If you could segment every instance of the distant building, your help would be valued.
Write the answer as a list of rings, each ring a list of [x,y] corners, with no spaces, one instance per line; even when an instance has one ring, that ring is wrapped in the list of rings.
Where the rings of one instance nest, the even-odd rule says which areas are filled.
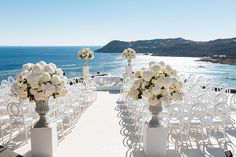
[[[219,55],[220,60],[221,59],[224,59],[228,56],[224,55]]]
[[[212,58],[214,59],[223,60],[227,58],[227,56],[225,55],[213,55]]]

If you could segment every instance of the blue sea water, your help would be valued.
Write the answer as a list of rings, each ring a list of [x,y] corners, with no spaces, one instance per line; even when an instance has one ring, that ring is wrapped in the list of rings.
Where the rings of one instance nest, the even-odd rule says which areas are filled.
[[[64,46],[36,47],[38,46],[30,47],[17,47],[0,47],[0,80],[5,79],[9,76],[15,76],[21,69],[22,64],[30,62],[33,63],[39,62],[41,60],[54,63],[59,67],[62,68],[68,78],[81,76],[82,70],[83,61],[77,59],[77,52],[84,47],[78,46]],[[236,66],[232,65],[215,64],[211,63],[196,61],[200,58],[186,57],[169,57],[153,56],[138,54],[136,58],[132,63],[134,71],[143,66],[148,66],[149,61],[163,61],[170,65],[174,68],[181,74],[195,74],[203,77],[207,79],[211,79],[220,84],[227,84],[231,86],[236,87]],[[91,74],[95,74],[96,72],[107,73],[118,76],[122,76],[122,74],[125,68],[126,61],[122,59],[121,54],[107,53],[95,53],[95,58],[89,62]],[[90,46],[91,50],[95,50],[100,48],[95,46]]]

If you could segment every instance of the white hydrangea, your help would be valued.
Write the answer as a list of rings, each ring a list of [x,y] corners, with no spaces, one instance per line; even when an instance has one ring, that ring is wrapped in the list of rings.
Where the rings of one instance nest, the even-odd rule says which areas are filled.
[[[41,65],[38,63],[34,65],[33,64],[32,71],[34,74],[41,74],[43,69]]]
[[[51,76],[50,73],[46,72],[42,74],[41,81],[43,82],[47,82],[51,80]]]
[[[131,48],[126,48],[128,49],[124,49],[122,53],[123,58],[128,60],[132,60],[132,59],[136,58],[136,54],[135,50]]]
[[[83,48],[80,52],[79,50],[77,57],[78,55],[78,59],[93,59],[94,57],[94,53],[88,48]]]
[[[56,67],[56,65],[52,63],[48,64],[45,61],[41,61],[35,64],[28,63],[23,65],[22,68],[22,72],[18,73],[16,79],[16,80],[12,88],[12,92],[20,99],[24,100],[28,98],[35,101],[42,100],[48,100],[51,96],[55,97],[62,96],[66,95],[67,91],[67,79],[64,75],[63,77],[63,73],[62,69]]]
[[[150,70],[148,69],[142,72],[142,78],[146,81],[150,81],[153,76],[153,72]]]
[[[49,65],[45,65],[44,67],[44,71],[52,75],[53,74],[55,73],[55,66],[54,68],[53,64]]]
[[[141,71],[136,72],[135,75],[133,84],[130,89],[128,93],[128,97],[129,96],[134,100],[142,99],[143,97],[148,98],[148,101],[150,105],[157,105],[161,103],[159,102],[165,102],[165,104],[169,104],[170,102],[175,101],[181,100],[184,94],[183,95],[182,86],[182,82],[179,81],[177,75],[177,71],[172,68],[171,66],[167,65],[163,62],[150,62],[149,64],[149,68],[141,68]]]
[[[53,85],[57,85],[60,84],[61,78],[59,75],[53,75],[51,81]]]
[[[24,64],[22,67],[23,72],[24,71],[28,71],[32,68],[32,64],[30,63],[26,63],[28,64]]]

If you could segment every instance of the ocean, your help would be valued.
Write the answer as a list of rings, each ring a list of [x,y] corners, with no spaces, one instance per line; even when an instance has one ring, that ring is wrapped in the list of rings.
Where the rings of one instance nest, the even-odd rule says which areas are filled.
[[[54,63],[59,67],[62,68],[68,78],[78,77],[82,75],[82,69],[83,61],[77,59],[77,52],[84,47],[78,46],[37,46],[29,47],[31,46],[21,47],[16,46],[12,47],[10,46],[8,47],[0,47],[0,80],[6,79],[9,76],[15,76],[21,69],[22,64],[27,63],[35,63],[41,60]],[[206,79],[210,79],[214,80],[218,84],[226,84],[236,88],[236,66],[232,65],[227,65],[204,62],[196,61],[200,58],[186,57],[173,57],[153,56],[141,54],[138,54],[136,58],[132,63],[133,67],[133,70],[137,70],[143,66],[148,66],[149,61],[163,61],[170,65],[174,68],[181,74],[187,74],[185,75],[194,74],[200,76]],[[91,74],[95,74],[97,72],[104,73],[108,73],[115,76],[122,76],[126,65],[126,61],[122,58],[120,53],[95,53],[95,58],[89,62],[90,70]],[[95,50],[101,47],[93,46],[89,46],[91,50]]]

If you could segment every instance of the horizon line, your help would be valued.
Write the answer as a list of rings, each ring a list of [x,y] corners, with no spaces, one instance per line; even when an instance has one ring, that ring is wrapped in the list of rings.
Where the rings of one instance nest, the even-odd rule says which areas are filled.
[[[79,47],[87,46],[100,47],[105,45],[0,45],[0,47],[70,47],[81,46]]]
[[[64,47],[68,46],[66,47],[79,46],[96,46],[100,47],[104,46],[113,41],[119,41],[128,42],[132,42],[146,40],[156,40],[161,39],[159,40],[172,39],[176,39],[180,38],[186,40],[188,40],[196,42],[207,42],[216,40],[227,39],[232,39],[236,38],[236,37],[220,37],[213,39],[204,40],[200,40],[190,39],[182,37],[165,37],[167,38],[160,37],[160,38],[144,39],[129,40],[125,40],[115,39],[111,40],[105,44],[97,45],[96,44],[92,45],[91,44],[85,45],[86,44],[81,45],[77,44],[79,45],[59,45],[60,44],[54,45],[46,45],[48,44],[44,45],[45,44],[37,45],[27,45],[13,44],[1,45],[0,43],[0,47],[18,47],[16,46],[21,47],[37,47],[35,46],[42,47],[47,47],[45,46],[51,47],[55,46],[56,48],[56,46],[61,47],[59,46],[63,47],[64,46]]]

